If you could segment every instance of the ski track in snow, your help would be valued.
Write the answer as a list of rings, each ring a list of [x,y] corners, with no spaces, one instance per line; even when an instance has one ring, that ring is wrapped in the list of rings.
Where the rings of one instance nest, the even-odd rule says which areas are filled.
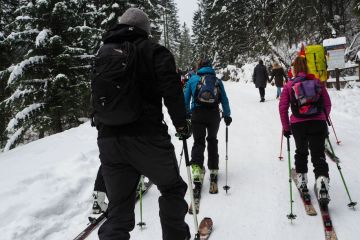
[[[229,129],[229,180],[230,190],[227,196],[222,188],[225,183],[225,127],[222,121],[218,136],[220,161],[219,194],[209,195],[209,173],[207,172],[203,188],[200,208],[199,221],[206,216],[212,217],[214,224],[214,231],[210,239],[235,240],[240,239],[290,239],[325,239],[320,216],[310,217],[306,215],[298,193],[294,187],[294,209],[297,219],[291,224],[286,217],[289,211],[288,167],[285,141],[283,151],[284,161],[278,161],[280,147],[281,127],[278,112],[278,101],[274,98],[276,90],[273,86],[266,89],[266,103],[259,103],[258,91],[252,84],[234,83],[225,83],[231,106],[233,122]],[[99,164],[96,140],[96,130],[86,123],[79,127],[30,143],[0,155],[0,187],[1,191],[0,228],[2,240],[30,239],[53,240],[73,239],[87,224],[87,216],[90,211],[92,190]],[[331,130],[331,137],[336,152],[342,161],[341,166],[354,201],[360,200],[358,171],[360,167],[358,159],[360,152],[358,148],[360,136],[360,89],[337,91],[329,90],[334,104],[332,117],[338,136],[342,142],[341,146],[335,145],[335,137]],[[360,230],[357,226],[360,220],[360,213],[347,208],[348,199],[335,164],[330,161],[331,197],[330,209],[334,226],[339,239],[344,240],[357,239],[360,234]],[[140,230],[137,225],[131,234],[132,239],[143,240],[161,239],[161,231],[158,214],[158,201],[159,193],[154,186],[144,197],[144,220],[147,224],[145,229]],[[172,137],[178,159],[181,151],[181,142]],[[309,187],[311,190],[315,181],[312,172],[311,162],[309,168]],[[194,231],[192,215],[187,215],[186,219],[193,235]],[[181,174],[187,180],[184,159],[182,159]],[[98,239],[96,230],[88,239],[93,240]],[[169,133],[174,137],[175,129],[169,124]],[[318,206],[312,191],[311,194],[315,207],[319,213]],[[136,224],[139,220],[139,204],[136,208]],[[291,149],[293,158],[294,144],[292,139]],[[187,143],[191,151],[192,138]],[[190,197],[188,192],[186,198],[189,204]],[[169,118],[166,114],[166,122],[171,123]]]

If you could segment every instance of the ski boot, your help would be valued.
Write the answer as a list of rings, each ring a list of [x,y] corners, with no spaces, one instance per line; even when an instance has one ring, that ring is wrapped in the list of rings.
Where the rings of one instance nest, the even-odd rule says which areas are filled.
[[[199,183],[202,184],[204,175],[204,171],[206,171],[202,167],[196,164],[192,164],[191,167],[192,165],[192,173],[194,185],[195,183]]]
[[[108,205],[109,204],[105,203],[105,198],[106,194],[103,192],[98,191],[94,191],[93,194],[93,201],[92,212],[89,217],[89,221],[91,222],[97,219],[102,213],[106,212]]]
[[[303,193],[307,193],[309,192],[307,186],[308,181],[307,174],[308,173],[296,173],[297,183],[297,188]]]
[[[321,176],[316,179],[316,188],[318,200],[321,208],[326,209],[330,201],[329,190],[329,178],[324,176]]]
[[[218,178],[218,170],[216,169],[211,169],[210,172],[210,188],[209,193],[212,194],[217,194],[218,192],[218,184],[217,186]]]

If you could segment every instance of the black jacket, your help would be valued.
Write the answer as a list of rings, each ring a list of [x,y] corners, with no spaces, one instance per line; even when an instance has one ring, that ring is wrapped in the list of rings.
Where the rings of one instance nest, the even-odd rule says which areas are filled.
[[[104,44],[109,43],[119,43],[123,41],[129,41],[133,42],[142,39],[144,39],[137,44],[138,58],[140,62],[137,67],[137,72],[139,84],[141,88],[143,104],[143,113],[139,119],[133,123],[121,126],[113,127],[102,125],[98,126],[99,132],[99,138],[104,137],[109,137],[123,135],[135,136],[152,135],[162,135],[167,134],[167,127],[163,120],[162,105],[163,99],[174,126],[177,127],[185,126],[186,116],[183,93],[179,76],[176,72],[176,67],[173,55],[164,47],[148,39],[147,35],[143,30],[125,25],[118,25],[104,34],[103,40]]]
[[[255,68],[254,70],[253,77],[253,81],[257,89],[258,88],[260,87],[265,88],[269,79],[266,67],[262,64],[258,64]]]
[[[275,78],[275,83],[276,87],[283,87],[284,81],[287,81],[287,77],[285,73],[283,68],[281,67],[279,68],[275,68],[272,70],[270,82]]]

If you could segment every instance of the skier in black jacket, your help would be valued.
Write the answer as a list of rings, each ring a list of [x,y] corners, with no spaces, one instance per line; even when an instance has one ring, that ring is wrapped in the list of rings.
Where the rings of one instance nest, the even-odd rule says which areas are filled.
[[[253,82],[255,85],[255,87],[259,89],[260,97],[260,102],[265,102],[265,90],[267,83],[269,80],[269,79],[266,67],[265,68],[264,64],[262,60],[259,60],[259,62],[255,68],[254,67],[253,78]]]
[[[179,135],[183,138],[187,138],[191,136],[190,126],[186,119],[186,115],[182,90],[179,77],[176,71],[174,57],[166,48],[149,40],[150,30],[150,23],[147,15],[139,9],[130,8],[120,17],[120,24],[107,32],[104,36],[103,41],[105,45],[109,43],[136,42],[136,50],[139,61],[136,66],[136,70],[138,85],[141,91],[142,107],[142,115],[134,122],[119,126],[110,126],[98,123],[98,144],[100,152],[101,168],[104,179],[109,200],[108,215],[106,222],[99,228],[99,239],[104,240],[127,240],[131,238],[129,232],[133,230],[135,223],[134,211],[136,190],[140,175],[145,175],[157,186],[161,193],[159,198],[160,218],[162,229],[162,236],[164,240],[179,240],[190,239],[189,227],[184,220],[188,207],[184,197],[187,189],[187,185],[180,176],[174,149],[167,131],[167,127],[163,120],[162,105],[163,100],[173,123]]]

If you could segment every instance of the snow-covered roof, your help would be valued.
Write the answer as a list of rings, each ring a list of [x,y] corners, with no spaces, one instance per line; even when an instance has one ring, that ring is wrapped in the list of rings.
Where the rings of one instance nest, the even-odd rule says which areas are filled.
[[[337,45],[341,45],[346,44],[346,37],[339,37],[337,38],[325,39],[323,42],[323,46],[325,47]]]

